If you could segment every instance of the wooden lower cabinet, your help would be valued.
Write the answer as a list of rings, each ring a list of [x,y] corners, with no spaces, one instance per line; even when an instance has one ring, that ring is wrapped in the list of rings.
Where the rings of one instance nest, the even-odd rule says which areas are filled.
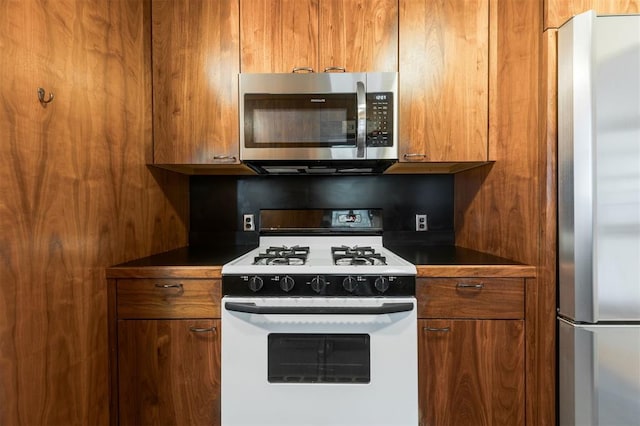
[[[220,279],[129,279],[109,280],[109,319],[111,378],[111,425],[131,426],[152,425],[220,425],[221,362]]]
[[[118,324],[119,351],[118,355],[119,373],[119,425],[153,425],[168,424],[211,425],[220,424],[220,320],[120,320]]]
[[[525,282],[523,278],[481,277],[419,278],[417,282],[419,350],[419,394],[420,426],[487,425],[525,425]]]
[[[127,278],[108,280],[111,387],[111,425],[220,425],[221,373],[220,311],[221,279],[155,279]],[[419,394],[420,426],[481,425],[523,425],[525,421],[525,283],[523,278],[417,278],[419,349]]]
[[[525,354],[524,347],[525,325],[523,320],[475,320],[419,319],[419,375],[420,426],[470,425],[523,425],[525,421]]]

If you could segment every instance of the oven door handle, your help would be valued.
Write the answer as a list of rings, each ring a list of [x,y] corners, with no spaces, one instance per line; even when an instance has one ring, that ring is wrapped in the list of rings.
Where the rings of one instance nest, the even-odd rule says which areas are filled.
[[[319,315],[378,315],[413,311],[415,305],[409,302],[405,303],[384,303],[379,306],[361,306],[359,307],[331,306],[259,306],[251,302],[225,302],[225,309],[228,311],[256,314],[268,314]]]

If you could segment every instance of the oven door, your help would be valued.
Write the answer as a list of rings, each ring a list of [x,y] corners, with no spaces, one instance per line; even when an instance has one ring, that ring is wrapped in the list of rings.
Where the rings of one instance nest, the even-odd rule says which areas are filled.
[[[224,297],[223,302],[222,325],[222,420],[223,426],[274,425],[282,426],[319,425],[371,426],[375,425],[414,426],[418,424],[417,367],[417,318],[414,298],[254,298]]]

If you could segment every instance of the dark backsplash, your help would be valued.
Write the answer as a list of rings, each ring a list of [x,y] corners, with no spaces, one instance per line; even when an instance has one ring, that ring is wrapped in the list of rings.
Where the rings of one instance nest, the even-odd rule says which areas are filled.
[[[367,176],[297,176],[192,176],[190,182],[190,245],[257,244],[258,232],[242,232],[242,214],[254,214],[257,229],[260,209],[316,209],[331,208],[336,209],[379,208],[383,210],[384,243],[454,244],[453,203],[453,175],[389,175]],[[429,231],[425,232],[414,232],[416,213],[427,214]]]

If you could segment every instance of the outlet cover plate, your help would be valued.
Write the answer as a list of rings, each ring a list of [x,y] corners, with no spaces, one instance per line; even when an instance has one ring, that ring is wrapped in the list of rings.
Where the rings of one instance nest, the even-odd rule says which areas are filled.
[[[420,232],[426,231],[428,230],[427,221],[427,215],[425,214],[416,214],[415,217],[415,231]]]
[[[243,217],[243,230],[246,231],[254,231],[255,229],[254,215],[252,214],[244,214]]]

